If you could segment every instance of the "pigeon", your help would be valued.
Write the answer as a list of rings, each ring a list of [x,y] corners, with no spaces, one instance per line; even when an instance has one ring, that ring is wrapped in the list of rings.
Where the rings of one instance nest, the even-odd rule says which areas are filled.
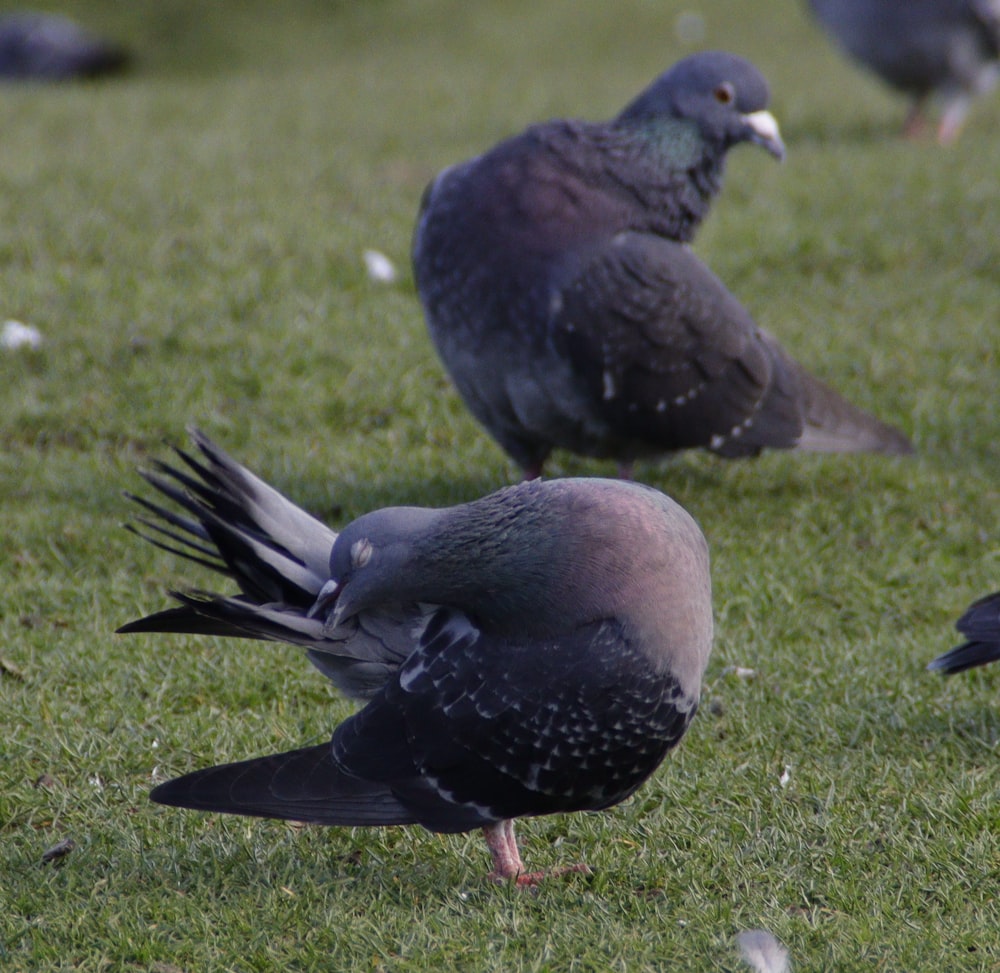
[[[968,641],[938,656],[928,664],[927,669],[949,675],[987,664],[1000,659],[1000,591],[977,600],[970,606],[956,623],[956,628]]]
[[[808,0],[817,18],[845,52],[891,85],[913,97],[903,133],[916,137],[924,128],[924,109],[932,96],[938,96],[944,106],[936,132],[940,144],[950,143],[960,134],[973,98],[992,89],[1000,75],[1000,0]]]
[[[364,707],[336,728],[330,742],[200,770],[161,784],[150,795],[155,802],[186,808],[342,826],[420,825],[434,832],[484,831],[496,880],[534,885],[543,874],[525,871],[512,826],[516,817],[608,808],[626,799],[649,777],[684,734],[695,713],[713,632],[708,554],[704,536],[690,515],[662,493],[637,483],[596,479],[532,480],[450,508],[389,507],[365,514],[336,534],[237,463],[200,432],[191,431],[198,455],[177,449],[183,468],[160,462],[142,475],[183,512],[132,495],[147,512],[132,529],[155,544],[231,577],[239,593],[173,592],[178,605],[124,625],[119,632],[178,632],[282,641],[304,647],[316,667],[347,695],[365,701]]]
[[[80,78],[90,78],[120,72],[129,64],[129,54],[124,48],[98,37],[66,17],[27,12],[0,17],[0,79],[16,80],[59,81]]]
[[[533,127],[473,159],[444,170],[426,189],[414,238],[413,266],[431,337],[462,398],[476,418],[530,478],[539,476],[553,447],[616,461],[625,476],[635,460],[702,446],[726,458],[755,455],[764,447],[904,453],[912,449],[906,437],[844,401],[793,361],[686,246],[719,186],[727,150],[742,141],[760,144],[779,157],[784,151],[773,116],[765,110],[769,88],[754,66],[730,53],[708,52],[686,58],[657,79],[611,123],[556,121]]]

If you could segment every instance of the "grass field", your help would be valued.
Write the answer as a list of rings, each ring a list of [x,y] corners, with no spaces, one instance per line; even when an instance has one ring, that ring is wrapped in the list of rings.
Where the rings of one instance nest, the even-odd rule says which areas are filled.
[[[606,814],[536,819],[518,829],[532,867],[586,859],[596,874],[549,882],[533,894],[490,885],[480,836],[437,837],[417,829],[326,830],[168,810],[146,801],[153,778],[323,739],[351,710],[292,648],[186,637],[115,637],[117,625],[166,604],[166,589],[211,579],[121,530],[139,466],[194,423],[296,500],[335,524],[386,503],[445,504],[473,498],[512,480],[517,472],[464,411],[430,348],[408,268],[409,239],[422,187],[435,171],[536,120],[557,115],[608,117],[687,48],[673,30],[680,5],[644,0],[494,0],[80,3],[61,8],[141,50],[137,71],[111,84],[0,89],[0,316],[34,324],[45,337],[41,349],[0,353],[0,971],[539,971],[738,970],[735,933],[763,925],[789,945],[796,971],[989,971],[1000,967],[1000,666],[944,681],[923,666],[956,640],[951,625],[968,601],[1000,584],[997,418],[1000,285],[1000,97],[977,104],[962,140],[949,149],[897,140],[905,105],[840,59],[793,1],[704,0],[705,45],[749,55],[769,76],[789,155],[783,167],[755,149],[734,152],[725,189],[695,247],[766,328],[839,390],[914,436],[915,459],[773,455],[737,464],[694,453],[636,471],[698,517],[712,545],[717,637],[700,715],[682,746],[633,800]],[[369,247],[386,252],[404,273],[393,286],[368,280],[360,256]],[[612,466],[557,455],[551,475],[609,473]],[[42,853],[67,838],[76,848],[52,865]]]

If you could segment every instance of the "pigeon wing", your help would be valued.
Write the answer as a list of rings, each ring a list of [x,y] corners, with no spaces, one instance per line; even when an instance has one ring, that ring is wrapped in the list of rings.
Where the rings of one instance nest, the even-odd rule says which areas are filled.
[[[765,446],[792,446],[803,429],[795,378],[775,361],[768,344],[750,316],[722,283],[686,246],[647,234],[623,233],[582,258],[574,256],[568,281],[559,290],[550,327],[556,353],[567,356],[580,378],[590,413],[606,426],[613,442],[645,441],[660,452],[703,446],[731,456],[753,454]]]
[[[334,734],[334,757],[350,774],[382,782],[431,830],[462,830],[506,818],[612,806],[625,798],[648,777],[683,734],[697,707],[670,675],[656,675],[646,658],[629,644],[615,621],[594,622],[569,635],[546,641],[519,642],[484,634],[464,616],[443,608],[429,619],[419,647],[381,694]]]

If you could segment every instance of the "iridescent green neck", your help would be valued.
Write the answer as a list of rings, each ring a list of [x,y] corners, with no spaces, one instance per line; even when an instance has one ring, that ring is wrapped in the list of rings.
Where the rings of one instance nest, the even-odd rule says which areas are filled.
[[[618,123],[619,130],[635,141],[641,143],[643,151],[655,158],[657,162],[675,169],[688,169],[697,165],[704,156],[705,144],[696,124],[689,120],[670,117],[655,117]]]

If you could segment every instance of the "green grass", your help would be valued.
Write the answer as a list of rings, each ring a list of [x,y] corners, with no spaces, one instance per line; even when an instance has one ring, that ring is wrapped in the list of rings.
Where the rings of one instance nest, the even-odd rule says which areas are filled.
[[[1000,964],[1000,666],[943,682],[922,667],[955,640],[950,625],[969,600],[998,585],[997,310],[1000,287],[1000,192],[996,180],[1000,98],[980,102],[960,143],[948,150],[896,140],[904,105],[839,58],[793,3],[706,2],[707,44],[746,53],[769,74],[790,157],[783,167],[753,149],[739,150],[697,249],[762,323],[844,394],[913,433],[915,459],[773,455],[737,465],[694,454],[637,471],[696,514],[711,541],[718,634],[701,713],[684,744],[632,801],[610,813],[524,821],[519,830],[532,867],[586,859],[596,875],[550,882],[533,895],[485,884],[486,855],[479,836],[438,837],[419,830],[323,830],[173,811],[147,802],[152,777],[322,739],[350,710],[291,648],[194,638],[114,637],[116,625],[166,604],[167,588],[210,579],[120,530],[137,466],[194,422],[294,498],[336,524],[385,503],[446,504],[478,496],[514,478],[515,470],[461,408],[429,346],[408,269],[408,243],[422,187],[432,173],[534,120],[561,114],[607,117],[686,49],[675,38],[669,3],[400,1],[119,4],[81,1],[63,8],[143,49],[141,71],[114,84],[0,90],[0,316],[35,324],[46,337],[41,350],[0,356],[0,970],[113,970],[737,970],[736,932],[765,925],[790,946],[796,970],[989,970]],[[400,284],[382,287],[365,279],[361,252],[380,248],[405,271]],[[558,455],[552,474],[610,473],[610,466]],[[42,865],[43,851],[67,837],[77,846],[58,864]]]

